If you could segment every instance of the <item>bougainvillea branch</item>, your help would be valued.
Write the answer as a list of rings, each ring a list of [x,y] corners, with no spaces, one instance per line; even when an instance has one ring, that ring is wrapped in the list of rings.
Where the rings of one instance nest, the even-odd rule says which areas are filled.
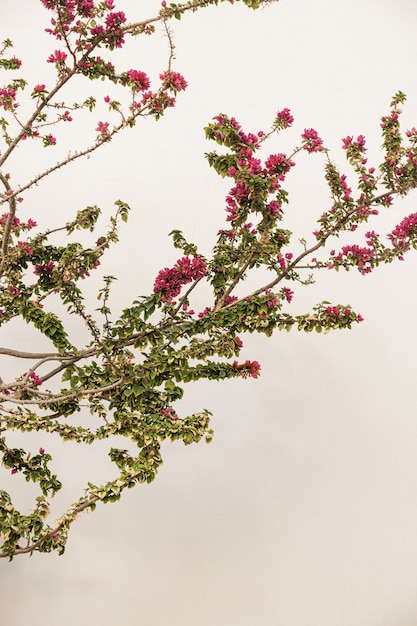
[[[15,555],[65,550],[70,526],[82,512],[119,499],[123,490],[154,479],[161,464],[161,441],[181,439],[185,444],[212,439],[209,410],[199,408],[192,415],[181,415],[177,405],[187,383],[201,379],[258,378],[262,366],[256,359],[239,359],[245,332],[271,335],[275,330],[325,331],[350,328],[364,319],[347,304],[323,302],[304,314],[293,315],[290,308],[298,287],[308,286],[320,272],[356,269],[365,276],[382,263],[390,263],[417,246],[417,214],[406,215],[385,238],[366,224],[378,222],[379,210],[389,210],[396,197],[406,195],[417,186],[417,130],[400,131],[400,114],[406,97],[400,92],[393,98],[388,115],[382,118],[383,160],[377,167],[367,164],[365,137],[344,137],[341,147],[348,159],[348,176],[339,171],[316,129],[305,128],[291,154],[265,151],[270,143],[279,148],[279,135],[294,124],[289,107],[277,112],[269,131],[245,132],[235,118],[220,113],[205,128],[207,139],[220,145],[221,150],[207,153],[208,164],[221,176],[233,181],[225,200],[225,220],[208,259],[178,229],[171,232],[174,247],[180,251],[176,263],[157,272],[152,293],[136,299],[114,320],[111,309],[112,276],[105,276],[98,296],[99,308],[91,312],[83,301],[89,277],[111,245],[117,244],[119,227],[128,220],[130,207],[119,199],[107,230],[97,233],[101,208],[92,205],[78,211],[57,229],[37,223],[36,206],[30,219],[23,220],[20,210],[21,194],[75,160],[92,153],[145,116],[158,119],[175,104],[175,96],[187,88],[187,80],[173,68],[174,44],[169,21],[214,3],[218,0],[195,0],[181,4],[162,4],[157,15],[147,20],[130,22],[111,0],[41,0],[52,17],[47,32],[56,40],[46,62],[56,69],[56,83],[48,88],[42,81],[30,88],[31,115],[23,120],[17,107],[25,98],[26,80],[13,78],[0,87],[1,130],[0,173],[0,202],[6,209],[0,217],[1,252],[0,285],[0,328],[17,320],[28,337],[42,338],[44,349],[23,352],[6,345],[0,348],[0,356],[13,362],[14,375],[0,382],[0,447],[3,471],[22,476],[40,489],[30,513],[17,510],[9,493],[0,489],[0,556],[12,559]],[[86,446],[107,438],[114,445],[108,453],[115,472],[99,486],[87,480],[83,494],[56,521],[50,519],[50,500],[64,486],[53,470],[53,458],[44,448],[13,447],[8,436],[13,430],[23,437],[34,431]],[[316,229],[295,242],[284,209],[289,200],[285,184],[302,152],[322,161],[331,205],[318,219]],[[15,182],[11,174],[15,150],[33,141],[50,154],[63,142],[58,129],[68,124],[76,124],[79,111],[99,111],[100,117],[91,123],[92,141],[28,179]],[[155,90],[144,68],[117,69],[106,57],[125,44],[127,36],[151,36],[159,22],[168,36],[168,59]],[[93,94],[71,105],[62,100],[61,91],[76,77],[105,80],[110,92],[99,104]],[[16,75],[22,64],[15,56],[5,57],[12,44],[6,39],[0,51],[0,70]],[[190,296],[205,284],[206,306],[197,312],[190,307]],[[78,319],[86,330],[88,339],[72,338],[71,320]],[[90,246],[76,241],[79,231],[91,232]],[[53,243],[56,232],[67,237],[65,244]],[[247,289],[245,280],[250,274],[258,287]],[[243,0],[248,7],[258,8],[257,0]],[[118,447],[121,437],[126,438],[128,449]]]

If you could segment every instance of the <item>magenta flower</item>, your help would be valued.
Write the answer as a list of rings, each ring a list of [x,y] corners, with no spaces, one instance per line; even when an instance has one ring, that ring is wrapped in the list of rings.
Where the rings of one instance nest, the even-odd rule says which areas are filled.
[[[346,261],[350,261],[350,264],[356,265],[361,274],[365,274],[372,271],[372,264],[374,256],[374,250],[371,248],[361,247],[356,244],[343,246],[341,250],[334,260],[337,261],[336,265],[344,265]]]
[[[417,234],[417,213],[412,213],[401,221],[388,236],[393,246],[398,247],[404,247],[409,250],[410,245],[408,240],[413,235]]]
[[[294,292],[290,289],[286,287],[285,286],[282,290],[283,293],[285,298],[289,304],[292,300],[294,295]]]
[[[29,256],[33,254],[33,251],[29,244],[27,242],[19,241],[17,243],[17,247],[22,248],[26,253]]]
[[[258,378],[260,374],[261,367],[258,361],[254,361],[246,360],[244,364],[240,364],[236,361],[233,362],[233,367],[239,372],[239,376],[246,378],[249,376],[253,378]]]
[[[274,215],[280,215],[281,205],[278,201],[274,200],[270,202],[267,207],[270,212]]]
[[[310,153],[315,152],[321,152],[323,149],[323,142],[316,131],[311,128],[309,129],[305,129],[301,136],[303,140],[303,149]]]
[[[276,117],[277,123],[279,127],[284,129],[291,126],[294,120],[294,117],[292,116],[289,108],[284,108],[283,110],[278,112]]]
[[[265,162],[265,166],[268,174],[278,174],[283,176],[296,164],[291,160],[286,155],[282,153],[277,154],[273,154],[268,157]]]
[[[147,90],[150,86],[150,81],[148,77],[144,72],[132,69],[128,72],[129,80],[134,86],[136,91]]]
[[[184,77],[180,74],[176,72],[169,72],[167,71],[159,75],[162,82],[164,82],[167,87],[172,89],[177,92],[185,90],[187,88],[188,84]]]
[[[120,49],[124,43],[124,35],[121,29],[122,25],[126,22],[126,15],[121,11],[119,12],[114,12],[107,15],[105,20],[107,37],[106,38],[110,45]]]
[[[15,102],[16,92],[13,88],[2,88],[0,91],[0,106],[6,110],[13,110],[17,105]]]
[[[55,145],[57,140],[56,139],[52,134],[48,134],[42,138],[44,147]]]
[[[47,264],[37,264],[35,265],[34,274],[39,276],[42,274],[51,275],[55,266],[54,261],[53,263],[52,261]]]
[[[239,349],[241,349],[243,347],[243,343],[241,339],[237,336],[236,336],[234,340],[236,348]]]
[[[108,135],[109,133],[109,123],[100,121],[98,124],[97,128],[95,130],[102,135]]]
[[[63,62],[67,59],[67,54],[64,52],[59,50],[55,50],[55,52],[48,57],[47,62],[50,63],[58,63]]]
[[[32,380],[36,387],[41,386],[42,384],[42,380],[35,372],[31,372],[28,377]],[[27,375],[27,372],[26,372],[22,375],[25,376]]]
[[[180,292],[183,285],[202,278],[207,273],[207,267],[203,260],[199,257],[194,256],[191,260],[189,257],[184,257],[178,260],[173,268],[165,268],[159,272],[155,280],[153,292],[156,293],[161,292],[166,300],[173,300]]]
[[[328,315],[334,317],[339,317],[340,315],[340,310],[338,306],[328,306],[327,308],[326,306],[325,313]]]

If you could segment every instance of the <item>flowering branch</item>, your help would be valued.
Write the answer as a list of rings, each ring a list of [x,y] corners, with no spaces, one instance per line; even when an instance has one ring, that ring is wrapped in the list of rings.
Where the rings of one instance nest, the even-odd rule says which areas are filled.
[[[8,492],[0,489],[0,557],[64,550],[70,526],[82,512],[119,499],[123,490],[154,479],[162,462],[161,441],[181,439],[186,444],[211,439],[210,413],[204,409],[187,416],[178,415],[175,407],[187,383],[201,379],[259,378],[261,366],[257,360],[237,360],[244,346],[241,335],[255,332],[270,335],[276,330],[325,331],[350,328],[364,319],[347,304],[320,303],[301,316],[290,313],[295,293],[288,285],[310,285],[319,270],[357,269],[364,276],[381,264],[403,259],[407,251],[417,247],[417,213],[407,215],[384,239],[372,229],[361,235],[362,226],[377,219],[380,208],[389,209],[396,197],[406,195],[417,186],[417,130],[400,131],[400,115],[405,96],[399,91],[381,123],[384,158],[378,169],[367,164],[365,137],[346,137],[341,142],[357,189],[336,167],[316,130],[307,127],[290,155],[275,151],[262,160],[257,154],[278,134],[291,127],[294,120],[288,107],[278,111],[269,132],[245,133],[236,119],[220,113],[205,129],[207,138],[221,146],[223,153],[207,152],[208,163],[219,175],[233,180],[225,201],[225,222],[208,259],[178,229],[169,233],[181,255],[172,267],[163,267],[156,275],[152,293],[136,299],[114,321],[111,309],[112,276],[105,277],[97,296],[100,307],[91,313],[85,304],[82,288],[110,246],[117,243],[119,226],[128,220],[130,208],[118,199],[108,228],[97,237],[101,208],[88,205],[61,227],[40,232],[34,219],[20,220],[21,194],[78,158],[92,153],[126,128],[131,128],[139,117],[150,116],[159,119],[175,102],[175,96],[187,88],[185,77],[173,70],[174,44],[168,21],[213,4],[218,0],[196,0],[167,6],[163,0],[159,14],[149,20],[128,22],[124,12],[115,10],[113,0],[40,0],[53,17],[48,31],[60,46],[46,59],[57,71],[56,83],[49,91],[42,82],[32,88],[33,113],[23,122],[15,111],[27,83],[16,78],[0,88],[1,132],[5,148],[0,159],[0,203],[8,206],[0,221],[1,250],[0,283],[0,327],[14,320],[25,321],[24,333],[43,337],[45,349],[32,352],[1,346],[0,354],[13,360],[19,375],[0,381],[0,447],[3,469],[36,484],[40,491],[31,513],[17,511]],[[61,140],[49,132],[50,127],[71,123],[79,110],[95,110],[97,103],[93,96],[71,106],[55,99],[66,84],[81,75],[91,80],[99,78],[109,82],[123,97],[106,96],[103,103],[117,119],[116,124],[104,118],[94,123],[95,140],[28,180],[12,186],[11,177],[2,170],[26,140],[38,141],[39,147],[51,149]],[[9,431],[46,433],[87,446],[106,438],[119,445],[120,437],[128,439],[130,450],[112,446],[108,454],[116,472],[100,486],[88,482],[84,493],[56,522],[50,523],[49,501],[63,486],[52,470],[53,458],[41,447],[38,452],[10,445]],[[330,192],[331,207],[317,219],[317,229],[301,239],[302,251],[285,224],[285,206],[290,200],[284,185],[302,151],[324,160],[324,176]],[[168,59],[157,90],[151,90],[149,77],[141,68],[118,69],[97,54],[101,48],[110,53],[124,45],[126,36],[150,35],[159,21],[168,38]],[[203,283],[210,290],[205,309],[196,312],[190,306],[190,297]],[[11,44],[7,39],[0,51],[0,70],[17,71],[22,63],[15,57],[4,58]],[[77,319],[88,331],[88,342],[72,334],[70,320]],[[331,249],[331,243],[342,234],[356,238],[337,249]],[[95,233],[91,246],[76,240],[78,231]],[[258,287],[248,293],[244,279],[255,274]],[[53,243],[52,233],[66,233],[66,245]],[[258,8],[258,0],[243,0],[248,7]],[[68,313],[63,316],[56,304],[57,297]]]

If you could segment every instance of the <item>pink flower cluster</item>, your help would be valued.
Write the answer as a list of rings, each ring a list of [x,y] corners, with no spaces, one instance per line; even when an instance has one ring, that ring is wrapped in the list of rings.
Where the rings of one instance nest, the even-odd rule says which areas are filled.
[[[109,13],[106,17],[105,22],[105,26],[99,25],[94,26],[91,30],[91,34],[94,36],[99,36],[103,37],[103,40],[112,47],[121,48],[125,42],[123,32],[121,29],[126,20],[126,16],[123,11]]]
[[[244,364],[240,364],[236,361],[233,362],[233,367],[239,372],[239,376],[246,378],[249,376],[253,378],[258,378],[260,374],[261,366],[258,361],[254,361],[246,360]]]
[[[56,12],[58,19],[53,18],[51,21],[52,28],[46,29],[46,32],[53,35],[57,40],[61,40],[67,37],[70,31],[77,32],[83,32],[84,21],[91,20],[90,25],[92,26],[89,32],[93,37],[97,36],[101,38],[108,46],[120,48],[124,43],[124,39],[122,27],[126,20],[126,16],[122,11],[116,12],[109,12],[106,16],[104,24],[97,24],[94,18],[101,17],[102,6],[107,11],[114,9],[114,0],[105,0],[97,6],[94,0],[40,0],[45,8]],[[64,61],[62,57],[49,62]],[[87,48],[91,45],[84,41],[84,46]],[[80,39],[76,44],[81,45]]]
[[[284,296],[288,303],[289,303],[292,301],[294,294],[294,292],[288,288],[286,287],[285,286],[282,290]]]
[[[31,255],[33,254],[33,251],[30,245],[26,242],[22,241],[18,241],[16,246],[24,250],[26,254],[30,256]]]
[[[27,222],[21,222],[19,218],[15,216],[14,215],[12,223],[12,227],[16,228],[20,228],[25,230],[29,230],[37,226],[36,222],[30,218],[29,218]],[[0,225],[6,223],[8,219],[9,215],[9,213],[5,213],[0,216]]]
[[[106,122],[99,121],[97,126],[95,130],[101,135],[106,136],[109,134],[109,124],[110,123]]]
[[[352,136],[346,136],[348,137],[342,139],[342,148],[346,150],[350,149],[349,148],[349,147],[354,146],[358,148],[361,152],[365,152],[366,150],[365,146],[366,142],[365,138],[363,135],[359,135],[356,140],[357,141],[354,141]]]
[[[317,152],[321,152],[323,149],[323,141],[319,136],[316,130],[311,128],[309,129],[305,129],[301,136],[303,140],[303,149],[310,153]]]
[[[410,246],[409,241],[409,237],[417,235],[417,213],[412,213],[401,221],[388,236],[389,239],[395,248],[400,248],[404,251],[408,250]]]
[[[223,115],[219,115],[214,118],[219,129],[219,131],[214,132],[214,138],[223,142],[230,147],[240,147],[240,156],[243,158],[247,158],[251,157],[253,153],[259,146],[259,139],[263,134],[261,130],[257,136],[252,133],[247,134],[242,131],[239,122],[233,117],[229,118]],[[230,133],[229,128],[235,132]]]
[[[34,274],[39,276],[43,273],[49,275],[51,275],[55,266],[54,262],[50,261],[52,262],[50,262],[46,264],[37,264],[35,265]]]
[[[277,114],[276,121],[276,125],[283,129],[287,128],[291,126],[294,120],[294,118],[291,114],[290,109],[286,108],[282,109],[284,110],[278,112]]]
[[[295,164],[287,155],[282,153],[272,154],[268,157],[263,165],[260,159],[253,157],[254,152],[260,147],[259,138],[265,134],[261,131],[257,132],[257,136],[252,133],[244,133],[235,118],[229,118],[223,115],[215,116],[216,124],[209,128],[210,130],[209,136],[232,150],[235,162],[227,168],[227,174],[236,180],[226,199],[227,222],[238,222],[245,217],[248,211],[264,212],[264,210],[277,217],[281,216],[281,208],[282,204],[277,194],[286,175]],[[278,113],[278,118],[285,121],[288,126],[293,121],[288,109]],[[259,192],[253,193],[254,189],[264,190],[264,196],[261,201]],[[271,200],[267,199],[269,194],[275,194],[275,198]]]
[[[282,153],[270,155],[266,160],[265,165],[266,171],[268,175],[278,174],[282,181],[289,170],[296,164],[284,154]]]
[[[336,266],[344,265],[346,261],[350,261],[350,263],[356,266],[361,274],[365,274],[372,271],[372,261],[374,258],[374,250],[367,247],[361,247],[356,244],[351,245],[346,245],[342,247],[341,252],[333,258],[333,262],[326,266],[330,269]]]
[[[206,275],[207,269],[206,265],[200,257],[195,256],[191,259],[187,256],[178,260],[173,268],[165,268],[160,271],[157,276],[154,285],[154,293],[162,292],[164,301],[172,301],[180,292],[183,285],[199,279]]]
[[[166,407],[165,409],[161,409],[160,413],[164,416],[169,417],[174,420],[176,420],[178,419],[178,415],[176,412],[175,413],[171,407]]]
[[[31,372],[29,375],[29,379],[31,379],[35,385],[37,387],[42,385],[42,380],[35,372]],[[22,375],[25,376],[27,375],[27,372],[26,372]]]
[[[328,306],[324,309],[324,313],[330,317],[338,318],[341,316],[346,316],[346,317],[350,316],[352,312],[350,308],[344,308],[342,309],[338,306],[330,306],[332,305]],[[356,321],[361,323],[364,319],[362,315],[358,314],[356,316]]]
[[[324,311],[326,315],[337,317],[339,317],[341,313],[340,308],[337,306],[327,306]]]
[[[12,110],[19,105],[15,102],[16,92],[15,90],[9,87],[0,89],[0,107],[6,110]]]
[[[47,62],[50,63],[62,63],[66,61],[67,55],[65,52],[59,50],[55,50],[55,52],[48,57]]]
[[[150,81],[148,77],[144,72],[132,69],[128,72],[129,80],[132,85],[136,91],[140,91],[148,89],[150,85]]]
[[[55,137],[51,134],[50,134],[43,136],[42,139],[44,147],[49,147],[47,146],[55,145],[57,141]]]
[[[166,88],[171,89],[176,92],[182,91],[187,88],[188,84],[184,77],[179,73],[171,71],[165,71],[164,73],[160,74],[160,78]]]

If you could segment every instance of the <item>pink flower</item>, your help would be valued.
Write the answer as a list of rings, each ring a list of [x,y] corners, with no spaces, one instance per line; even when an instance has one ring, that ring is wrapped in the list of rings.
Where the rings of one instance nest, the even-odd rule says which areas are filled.
[[[55,145],[57,140],[56,139],[52,134],[48,134],[50,135],[47,135],[42,138],[44,147],[50,146],[51,145]]]
[[[134,86],[136,91],[139,91],[149,89],[150,83],[148,76],[144,72],[132,69],[128,72],[129,80]]]
[[[270,202],[267,207],[270,212],[274,215],[279,215],[281,210],[281,205],[278,201],[274,200]]]
[[[164,416],[166,416],[170,417],[175,420],[179,419],[178,418],[178,416],[176,412],[173,412],[172,408],[170,407],[166,407],[165,409],[161,409],[160,413]]]
[[[4,88],[0,89],[0,106],[7,110],[13,110],[17,106],[15,102],[16,92],[14,89],[7,87],[9,88]]]
[[[29,377],[37,387],[41,385],[42,385],[42,380],[35,372],[31,372],[29,376]],[[26,372],[22,375],[25,376],[27,375],[27,372]]]
[[[241,339],[240,339],[237,335],[234,340],[236,348],[241,349],[243,347],[243,343]]]
[[[284,258],[281,254],[280,252],[278,255],[277,253],[277,260],[282,270],[286,270],[287,266],[286,260]]]
[[[98,124],[97,128],[95,130],[102,135],[108,135],[109,133],[109,124],[110,123],[106,122],[99,121]]]
[[[167,71],[162,74],[160,74],[160,78],[163,83],[169,88],[176,92],[182,91],[187,88],[188,84],[184,77],[180,74],[176,72],[167,72]]]
[[[292,116],[289,108],[284,108],[283,110],[278,112],[276,118],[278,127],[283,128],[283,129],[291,126],[294,120],[294,117]]]
[[[341,265],[345,264],[345,261],[351,262],[350,264],[356,265],[361,274],[365,274],[372,271],[372,263],[374,256],[374,250],[371,248],[361,247],[356,244],[343,246],[341,250],[335,259],[337,261],[337,265]]]
[[[55,52],[48,57],[47,62],[50,63],[58,63],[63,62],[67,59],[67,54],[64,52],[59,50],[55,50]]]
[[[26,253],[29,256],[33,254],[33,251],[29,244],[27,242],[19,241],[17,243],[17,247],[22,248]]]
[[[39,93],[44,91],[46,86],[44,85],[46,84],[38,84],[40,85],[36,85],[33,89],[34,92]]]
[[[190,257],[184,257],[178,260],[173,268],[165,268],[159,272],[155,280],[153,292],[156,293],[161,292],[166,300],[172,300],[180,293],[182,286],[195,280],[199,280],[207,273],[207,267],[201,257],[194,256],[191,260]]]
[[[54,261],[53,263],[52,261],[47,264],[37,264],[35,265],[34,274],[39,276],[42,274],[50,276],[52,273],[55,266]]]
[[[340,313],[340,310],[338,306],[328,306],[327,308],[326,306],[325,313],[328,315],[334,317],[339,317]]]
[[[405,247],[407,250],[410,247],[409,238],[417,233],[417,213],[413,213],[403,219],[394,229],[388,236],[390,240],[394,247]]]
[[[233,362],[233,367],[239,372],[239,376],[246,378],[249,376],[254,378],[258,378],[260,374],[261,367],[258,361],[254,361],[246,360],[244,364],[240,364],[236,361]]]
[[[301,136],[303,140],[303,149],[310,153],[315,152],[321,152],[323,149],[323,142],[316,131],[311,128],[309,129],[305,129]]]
[[[106,39],[111,47],[121,48],[124,43],[124,35],[121,29],[122,25],[126,22],[126,17],[124,13],[120,11],[120,12],[109,13],[106,17],[105,24],[106,22],[106,31],[107,35]]]
[[[285,286],[282,290],[284,294],[284,296],[288,303],[289,303],[292,301],[294,293],[293,291],[286,287]]]
[[[273,154],[268,157],[265,162],[265,166],[268,174],[278,174],[282,177],[296,164],[291,160],[283,153]]]

